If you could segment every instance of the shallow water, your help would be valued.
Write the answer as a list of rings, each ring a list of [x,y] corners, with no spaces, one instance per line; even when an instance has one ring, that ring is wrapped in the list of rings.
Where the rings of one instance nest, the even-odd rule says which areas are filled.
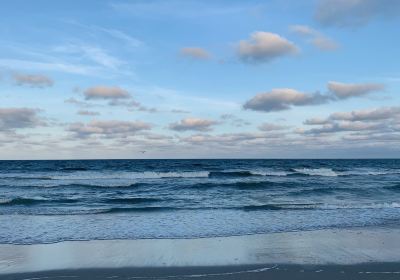
[[[30,244],[35,243],[47,243],[68,240],[160,238],[185,238],[240,235],[259,233],[297,231],[325,228],[339,228],[352,226],[387,225],[398,222],[400,218],[400,160],[90,160],[86,161],[0,161],[0,243]]]

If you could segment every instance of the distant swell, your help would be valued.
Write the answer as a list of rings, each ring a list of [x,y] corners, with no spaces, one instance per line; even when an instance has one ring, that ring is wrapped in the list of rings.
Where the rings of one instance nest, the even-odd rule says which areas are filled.
[[[66,168],[62,168],[61,171],[86,171],[89,169],[82,167],[64,167]]]
[[[20,205],[24,205],[26,206],[39,204],[44,203],[74,203],[79,201],[75,199],[53,199],[55,200],[38,198],[37,199],[33,198],[14,198],[12,199],[0,199],[0,206],[7,206]]]
[[[117,213],[136,212],[162,212],[167,211],[178,210],[181,208],[169,207],[159,207],[155,206],[153,207],[119,207],[111,208],[99,211],[99,213]]]
[[[153,198],[152,198],[132,197],[130,198],[115,198],[103,199],[102,201],[106,203],[114,204],[134,204],[152,202],[157,202],[162,201],[161,199]]]
[[[10,180],[8,179],[17,180],[53,180],[53,178],[44,176],[42,177],[24,177],[10,176],[6,176],[4,177],[0,177],[0,179],[1,179],[5,180],[3,179]]]

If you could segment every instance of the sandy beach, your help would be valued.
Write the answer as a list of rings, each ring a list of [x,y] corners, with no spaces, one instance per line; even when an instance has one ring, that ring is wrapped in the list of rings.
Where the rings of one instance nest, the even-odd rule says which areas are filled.
[[[0,245],[0,279],[164,279],[207,278],[214,279],[265,279],[265,277],[288,279],[398,279],[400,272],[400,228],[375,228],[328,230],[267,234],[218,238],[184,239],[107,240],[101,241],[78,241],[30,245]]]

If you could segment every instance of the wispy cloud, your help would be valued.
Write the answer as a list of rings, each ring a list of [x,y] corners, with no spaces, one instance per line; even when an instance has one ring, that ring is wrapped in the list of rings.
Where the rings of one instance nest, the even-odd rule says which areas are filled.
[[[190,0],[182,1],[174,0],[170,1],[154,0],[146,0],[148,1],[138,0],[140,1],[128,2],[113,2],[109,5],[116,11],[138,17],[152,18],[159,19],[164,16],[180,18],[194,18],[207,16],[211,17],[212,16],[216,17],[242,14],[248,12],[249,14],[263,7],[259,4],[247,3],[231,3],[229,6],[220,4],[216,2],[207,2],[196,0]]]
[[[289,27],[290,31],[299,35],[306,39],[308,39],[306,40],[317,48],[324,51],[331,51],[336,50],[339,46],[337,42],[318,31],[308,26],[304,25],[293,25]]]
[[[209,52],[202,48],[198,47],[185,47],[180,50],[181,57],[182,56],[189,58],[200,60],[206,60],[211,58],[211,54]]]
[[[380,18],[384,20],[391,18],[400,16],[400,2],[396,0],[319,0],[315,14],[315,19],[321,24],[326,26],[351,27],[364,25],[374,18]]]

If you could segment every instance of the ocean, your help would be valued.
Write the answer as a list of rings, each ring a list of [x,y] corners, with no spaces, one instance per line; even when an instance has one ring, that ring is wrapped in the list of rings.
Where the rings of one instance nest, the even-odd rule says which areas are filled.
[[[0,161],[0,244],[29,244],[50,243],[73,240],[137,239],[154,238],[196,238],[229,236],[335,228],[399,225],[400,218],[400,160],[394,159],[370,160],[278,160],[274,159],[262,160],[238,159],[205,160],[80,160],[40,161]]]

